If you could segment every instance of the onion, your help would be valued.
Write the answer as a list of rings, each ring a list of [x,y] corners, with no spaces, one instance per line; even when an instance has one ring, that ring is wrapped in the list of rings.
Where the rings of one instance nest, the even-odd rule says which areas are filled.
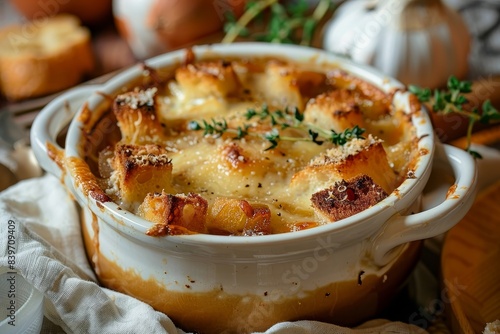
[[[201,38],[222,30],[226,12],[233,12],[236,17],[240,16],[244,9],[246,0],[140,0],[114,0],[113,9],[116,25],[120,34],[128,43],[137,58],[142,59],[156,55],[163,52],[189,45]]]
[[[112,8],[112,0],[10,0],[13,6],[25,17],[30,20],[42,19],[48,16],[53,16],[60,13],[66,13],[75,15],[86,25],[96,26],[104,23],[111,18]]]

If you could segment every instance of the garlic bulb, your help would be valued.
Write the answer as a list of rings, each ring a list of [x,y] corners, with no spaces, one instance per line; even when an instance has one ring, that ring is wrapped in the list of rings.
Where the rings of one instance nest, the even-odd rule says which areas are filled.
[[[471,39],[466,24],[459,14],[439,0],[357,0],[346,2],[339,7],[334,17],[326,24],[323,45],[326,50],[348,56],[355,61],[372,65],[388,75],[397,79],[406,84],[413,84],[431,88],[444,86],[451,74],[463,79],[467,74]]]

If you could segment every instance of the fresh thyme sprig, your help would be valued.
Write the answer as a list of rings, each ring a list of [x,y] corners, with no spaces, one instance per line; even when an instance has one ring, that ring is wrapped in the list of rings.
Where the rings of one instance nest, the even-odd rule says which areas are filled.
[[[262,122],[268,121],[272,127],[270,131],[263,133],[255,131],[248,131],[256,125],[248,122],[235,128],[230,128],[225,119],[218,120],[212,119],[209,121],[205,120],[188,122],[188,130],[198,131],[203,130],[205,135],[212,135],[219,137],[226,133],[230,133],[235,134],[234,139],[241,139],[247,136],[258,136],[268,141],[271,145],[265,149],[266,151],[277,147],[280,141],[306,141],[321,145],[325,142],[329,142],[338,145],[343,145],[352,139],[361,138],[365,130],[356,125],[352,128],[349,128],[342,132],[338,133],[331,129],[327,130],[311,124],[307,124],[303,122],[304,118],[302,113],[297,108],[281,110],[279,109],[271,111],[267,105],[263,105],[260,110],[252,109],[248,109],[245,114],[246,122],[256,118]],[[280,131],[288,128],[293,128],[303,132],[305,136],[283,136]]]
[[[274,43],[282,43],[308,45],[312,43],[313,36],[318,24],[331,7],[331,0],[320,0],[317,5],[312,14],[308,15],[308,5],[306,0],[299,0],[294,4],[283,5],[277,0],[256,0],[247,2],[245,11],[238,21],[233,14],[229,13],[226,17],[226,22],[223,29],[226,33],[221,43],[232,43],[238,36],[245,37],[252,37],[256,40]],[[252,21],[261,18],[266,9],[270,11],[270,15],[267,26],[264,33],[256,33],[252,35],[248,26]]]
[[[464,94],[472,92],[472,83],[469,81],[461,81],[452,75],[447,82],[447,90],[437,90],[432,91],[428,88],[423,88],[413,85],[409,85],[409,91],[414,94],[418,98],[420,102],[429,104],[434,112],[443,114],[456,113],[467,117],[469,121],[466,136],[467,138],[466,151],[476,158],[482,158],[479,153],[471,149],[471,138],[473,129],[476,122],[487,124],[500,120],[500,112],[487,100],[482,104],[481,109],[475,107],[470,110],[465,110],[464,106],[470,101],[467,98]]]
[[[191,130],[204,130],[204,136],[208,135],[212,135],[221,136],[228,130],[228,126],[226,120],[218,121],[214,119],[210,119],[212,120],[209,122],[205,120],[201,120],[202,124],[197,123],[199,122],[193,121],[188,124],[188,129]]]

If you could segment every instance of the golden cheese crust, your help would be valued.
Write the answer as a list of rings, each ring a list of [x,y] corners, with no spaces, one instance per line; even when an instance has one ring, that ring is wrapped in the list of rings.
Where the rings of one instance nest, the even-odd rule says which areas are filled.
[[[148,236],[199,233],[241,236],[253,236],[298,231],[340,220],[374,205],[394,191],[405,178],[418,155],[414,149],[418,141],[410,118],[391,104],[391,92],[386,93],[369,83],[337,69],[319,69],[277,59],[218,59],[203,61],[193,61],[169,71],[166,78],[155,88],[133,90],[117,96],[112,109],[122,136],[99,153],[98,172],[107,183],[106,194],[129,210],[152,222]],[[347,201],[340,200],[342,188],[347,188]],[[354,127],[366,129],[366,133],[353,132]]]

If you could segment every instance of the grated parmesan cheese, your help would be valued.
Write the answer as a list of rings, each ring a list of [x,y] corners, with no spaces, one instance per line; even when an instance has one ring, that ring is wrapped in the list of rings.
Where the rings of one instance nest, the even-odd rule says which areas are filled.
[[[123,105],[124,104],[128,105],[131,109],[137,109],[143,106],[148,106],[150,107],[154,105],[154,97],[157,92],[157,87],[153,87],[145,90],[140,90],[136,89],[131,93],[122,94],[117,97],[117,102]]]
[[[345,144],[330,149],[311,160],[309,166],[317,166],[340,162],[344,160],[348,157],[354,155],[364,150],[374,144],[383,141],[375,138],[370,134],[367,138],[363,139],[353,139]]]

